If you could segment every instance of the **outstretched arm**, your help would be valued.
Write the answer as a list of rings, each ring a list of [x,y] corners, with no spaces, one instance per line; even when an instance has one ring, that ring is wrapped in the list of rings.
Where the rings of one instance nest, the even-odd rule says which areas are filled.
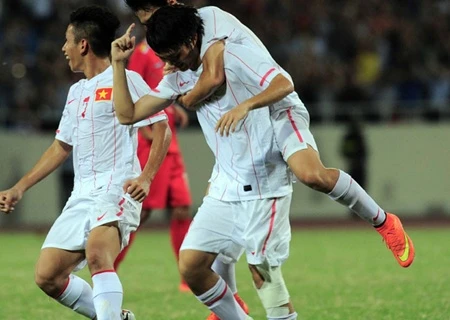
[[[230,131],[234,132],[237,125],[240,120],[244,119],[251,110],[271,105],[281,100],[294,91],[294,86],[291,81],[281,74],[277,74],[272,80],[265,90],[238,105],[232,110],[224,114],[217,123],[216,129],[221,135],[225,134],[228,136]]]
[[[133,124],[150,116],[155,114],[170,105],[173,101],[167,99],[159,98],[149,95],[142,96],[135,104],[133,101],[129,90],[125,68],[126,61],[133,51],[135,47],[135,37],[130,35],[135,25],[132,23],[123,36],[117,39],[112,43],[111,52],[113,72],[113,99],[117,117],[122,124]]]
[[[10,189],[0,192],[0,211],[7,213],[13,211],[15,205],[23,196],[24,192],[36,184],[58,168],[67,158],[72,150],[71,146],[59,140],[55,140],[49,148],[44,153],[32,169],[27,173]]]
[[[203,66],[203,70],[194,88],[186,94],[177,98],[177,103],[189,109],[193,109],[197,104],[206,99],[218,88],[225,82],[224,60],[223,55],[225,45],[223,41],[217,41],[208,48],[202,60]]]

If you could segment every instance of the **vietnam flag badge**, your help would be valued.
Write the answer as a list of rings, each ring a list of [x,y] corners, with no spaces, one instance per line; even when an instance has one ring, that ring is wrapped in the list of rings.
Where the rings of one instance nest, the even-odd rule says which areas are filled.
[[[95,95],[95,102],[102,101],[111,101],[112,99],[112,92],[113,88],[109,87],[107,88],[100,88],[96,90]]]

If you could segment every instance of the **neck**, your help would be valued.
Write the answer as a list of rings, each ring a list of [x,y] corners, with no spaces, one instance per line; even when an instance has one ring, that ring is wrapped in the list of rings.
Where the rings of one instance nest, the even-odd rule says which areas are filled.
[[[85,62],[85,67],[83,71],[84,74],[88,80],[105,71],[111,64],[111,63],[108,57],[103,58],[99,58],[94,56],[94,57],[87,58]]]

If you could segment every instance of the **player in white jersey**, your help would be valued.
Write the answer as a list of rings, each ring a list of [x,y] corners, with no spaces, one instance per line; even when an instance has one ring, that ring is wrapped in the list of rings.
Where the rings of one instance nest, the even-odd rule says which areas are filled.
[[[288,258],[290,237],[289,210],[292,189],[289,172],[275,142],[268,109],[261,109],[248,117],[243,125],[243,130],[232,138],[222,137],[215,131],[216,122],[224,112],[232,109],[237,102],[251,97],[251,93],[242,86],[242,78],[234,71],[236,64],[234,56],[240,48],[232,47],[225,60],[226,64],[227,87],[206,101],[197,112],[200,123],[207,142],[216,159],[210,181],[210,189],[192,224],[181,248],[179,268],[181,273],[198,299],[221,319],[247,319],[246,315],[233,298],[229,288],[220,276],[214,273],[210,268],[213,261],[219,254],[233,262],[237,261],[244,247],[257,291],[266,310],[268,319],[293,319],[297,318],[281,273],[281,265]],[[180,71],[165,76],[155,91],[142,98],[135,104],[130,99],[124,76],[124,61],[134,45],[134,38],[125,36],[113,42],[112,55],[113,60],[115,100],[119,120],[124,123],[133,123],[162,108],[178,96],[191,89],[198,80],[198,73],[189,69],[197,70],[201,62],[197,59],[180,67]],[[164,45],[169,41],[190,38],[194,47],[198,36],[202,31],[196,24],[180,19],[183,23],[184,32],[170,33],[171,28],[179,30],[179,23],[162,24],[158,21],[148,25],[147,39],[152,47],[167,62],[172,56],[189,52],[185,45],[180,52],[169,47],[161,53],[158,40]],[[174,33],[174,40],[159,36],[157,40],[149,38],[149,34],[155,34],[155,27],[160,34]],[[154,17],[164,16],[164,8],[155,12]],[[184,6],[183,10],[196,10]]]
[[[225,81],[223,66],[223,53],[224,40],[228,43],[239,43],[249,47],[265,59],[267,68],[260,71],[259,75],[261,82],[270,83],[264,96],[256,98],[243,102],[234,110],[223,116],[218,122],[217,129],[220,133],[228,133],[235,130],[237,124],[244,119],[250,110],[270,105],[270,115],[279,147],[288,166],[299,180],[309,187],[329,195],[330,198],[348,207],[364,220],[374,226],[376,231],[381,235],[397,261],[403,268],[411,265],[414,259],[415,253],[413,242],[406,233],[399,218],[395,215],[384,211],[351,176],[341,170],[324,167],[320,159],[317,147],[308,143],[305,139],[305,135],[311,135],[309,128],[309,114],[294,89],[292,80],[288,73],[275,62],[267,50],[255,34],[230,14],[215,7],[207,7],[197,10],[205,26],[205,34],[199,50],[199,54],[205,67],[197,84],[192,91],[178,98],[178,104],[190,108],[205,99]],[[264,87],[260,85],[254,88],[253,92],[257,95]],[[141,21],[147,17],[141,12],[139,16]],[[173,4],[172,0],[167,4]],[[150,0],[145,3],[155,1]]]
[[[222,54],[223,48],[221,43],[212,41],[203,45],[202,53],[203,71],[197,84],[189,93],[188,95],[184,95],[188,100],[181,102],[189,107],[189,97],[197,98],[195,97],[206,96],[224,82],[223,63],[216,65],[216,61],[222,62],[217,59],[217,55]],[[218,26],[222,30],[229,27],[233,22],[239,23],[235,17],[223,11],[216,7],[206,7],[199,10],[201,16],[205,23],[205,39],[214,38],[216,33],[211,30],[217,31]],[[133,11],[140,21],[144,26],[154,12],[161,7],[168,5],[177,5],[179,2],[172,0],[125,0],[125,2]],[[234,263],[224,263],[221,259],[217,259],[211,267],[224,278],[234,294],[235,298],[244,310],[248,313],[248,307],[239,295],[235,275],[235,268]],[[236,37],[240,34],[244,34],[251,31],[243,25],[239,24],[240,32],[232,32],[231,36]],[[206,320],[220,320],[212,312]],[[252,38],[265,49],[257,37],[253,35]],[[247,39],[239,35],[239,39]],[[202,90],[207,87],[207,92]],[[170,64],[166,64],[170,68]]]
[[[45,293],[63,305],[88,318],[100,320],[135,319],[129,311],[122,311],[123,290],[122,285],[113,267],[113,263],[120,250],[127,244],[129,236],[138,226],[142,200],[148,191],[150,182],[161,164],[170,143],[170,133],[164,111],[133,126],[122,126],[115,116],[113,101],[113,75],[109,57],[111,43],[120,24],[118,18],[102,7],[90,6],[80,8],[72,13],[66,33],[66,40],[62,49],[72,72],[83,72],[86,78],[72,85],[54,141],[34,167],[10,189],[0,192],[0,210],[7,213],[12,211],[25,192],[60,166],[72,151],[75,176],[73,191],[61,214],[54,223],[45,240],[36,266],[35,281]],[[154,146],[147,165],[142,172],[136,155],[137,143],[137,127],[151,124],[155,135]],[[132,100],[136,101],[150,89],[137,73],[127,71],[126,75],[131,91]],[[92,277],[93,287],[72,272],[83,267],[87,263]]]

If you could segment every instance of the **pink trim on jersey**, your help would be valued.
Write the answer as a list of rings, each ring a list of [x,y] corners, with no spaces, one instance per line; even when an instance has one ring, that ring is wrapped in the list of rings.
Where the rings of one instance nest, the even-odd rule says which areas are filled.
[[[262,252],[263,256],[264,255],[268,241],[270,237],[273,230],[274,225],[274,221],[276,213],[276,199],[277,201],[276,197],[273,201],[271,209],[271,215],[269,227],[269,231],[263,245]]]
[[[260,75],[248,65],[238,56],[233,53],[229,51],[226,52],[233,56],[237,59],[245,66],[257,76],[260,78],[261,78],[260,85],[262,86],[261,82],[262,83],[264,83],[264,81],[266,81],[267,76],[275,70],[277,70],[274,68],[270,69],[268,73],[267,73],[263,76]]]
[[[119,204],[119,209],[120,209],[118,213],[117,212],[116,216],[119,217],[123,214],[124,209],[122,205],[125,203],[126,199],[124,198],[123,198],[119,201],[118,206]]]
[[[115,273],[117,272],[113,269],[107,269],[109,270],[105,270],[99,271],[91,275],[91,278],[95,276],[96,275],[104,273]]]
[[[244,130],[247,136],[250,147],[251,148],[249,148],[252,161],[252,164],[256,180],[258,188],[258,192],[261,200],[262,196],[261,193],[259,180],[256,172],[256,168],[254,162],[252,150],[251,145],[251,140],[246,127],[245,122],[243,124]]]
[[[78,114],[79,116],[79,111],[82,104],[82,100],[80,99],[79,98],[79,103],[78,103],[76,116],[77,122],[77,145],[79,145],[79,129],[80,125],[79,122],[80,120]],[[80,94],[80,98],[81,98],[82,94],[84,90],[84,86],[83,88],[82,86]],[[82,180],[79,174],[78,176],[78,180],[81,184]],[[80,172],[80,164],[78,160],[78,172]]]
[[[216,18],[215,11],[213,11],[214,26],[214,36],[215,36],[217,32],[216,23]]]
[[[94,108],[92,104],[91,109],[91,125],[92,131],[91,129],[92,143],[92,162],[91,169],[93,173],[94,179],[93,184],[94,182],[94,186],[92,187],[96,188],[96,181],[95,162],[95,152],[94,154],[95,148],[95,129],[94,112]],[[94,94],[97,90],[98,86],[98,81],[94,90]],[[90,99],[86,100],[89,101],[89,100]]]
[[[261,199],[261,194],[259,181],[258,177],[256,173],[256,168],[254,162],[251,145],[251,140],[249,135],[244,120],[243,127],[248,139],[249,144],[249,148],[252,162],[252,164],[258,188],[258,192]],[[234,93],[233,89],[228,80],[227,79],[227,84],[230,89],[231,92],[236,103],[237,104],[239,104],[239,102],[236,97]]]
[[[303,143],[304,141],[299,130],[298,129],[292,116],[291,111],[292,107],[291,107],[286,111],[290,122],[300,142]]]
[[[127,78],[130,83],[133,87],[135,92],[139,99],[140,98],[142,97],[142,95],[140,95],[138,91],[131,78],[127,75]]]
[[[221,202],[227,190],[227,187],[229,186],[226,186],[220,198]]]
[[[204,302],[204,303],[206,306],[210,306],[216,302],[222,299],[225,295],[228,289],[228,287],[229,286],[225,285],[225,288],[221,294],[216,298],[208,302]]]
[[[112,171],[109,182],[108,181],[107,192],[108,192],[110,188],[113,179],[113,175],[115,171],[116,167],[116,163],[117,147],[117,141],[116,122],[116,117],[114,117],[114,145],[113,162],[113,166]]]
[[[264,86],[263,85],[267,78],[272,72],[276,70],[276,68],[271,68],[262,78],[260,82],[260,86]]]

